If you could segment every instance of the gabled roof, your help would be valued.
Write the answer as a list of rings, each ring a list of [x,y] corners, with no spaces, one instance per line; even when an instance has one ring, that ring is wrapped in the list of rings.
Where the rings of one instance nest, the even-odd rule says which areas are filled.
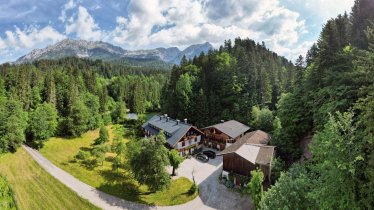
[[[256,159],[256,163],[262,165],[269,165],[271,162],[274,155],[274,151],[275,147],[273,146],[268,146],[262,145],[258,147],[260,147],[260,150]]]
[[[247,145],[239,148],[236,152],[239,155],[250,162],[255,163],[260,150],[260,147],[249,145],[247,147]]]
[[[230,153],[234,153],[254,164],[265,165],[270,165],[271,162],[274,154],[274,151],[275,147],[273,146],[251,144],[249,144],[245,143],[247,144],[242,145],[239,149],[235,151]],[[225,154],[222,155],[227,154],[229,153],[224,153]]]
[[[221,152],[222,155],[231,153],[235,153],[245,159],[254,164],[267,165],[271,163],[273,157],[275,146],[267,146],[267,145],[271,138],[268,134],[260,130],[259,130],[248,133],[240,138],[234,143]]]
[[[236,140],[236,142],[231,145],[221,152],[221,154],[229,153],[234,152],[240,148],[243,145],[247,143],[252,144],[258,144],[267,145],[271,138],[266,132],[259,130],[255,130],[257,131],[253,131],[246,134],[240,138]]]
[[[228,121],[203,128],[203,129],[212,128],[212,127],[224,133],[230,137],[234,139],[236,138],[250,129],[249,127],[239,122],[234,120],[229,120],[231,121]]]
[[[166,136],[166,141],[167,141],[169,145],[173,146],[186,134],[189,129],[193,127],[192,125],[182,122],[177,122],[176,120],[169,118],[168,120],[166,117],[159,115],[155,115],[145,123],[141,126],[145,129],[148,130],[151,134],[152,135],[156,135],[158,134],[160,130],[162,130],[170,134]],[[198,131],[200,130],[195,129]]]

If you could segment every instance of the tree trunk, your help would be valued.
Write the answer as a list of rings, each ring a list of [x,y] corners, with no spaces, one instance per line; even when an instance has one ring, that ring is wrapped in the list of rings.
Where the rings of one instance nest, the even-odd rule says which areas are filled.
[[[172,172],[172,176],[175,176],[175,167],[173,167]]]

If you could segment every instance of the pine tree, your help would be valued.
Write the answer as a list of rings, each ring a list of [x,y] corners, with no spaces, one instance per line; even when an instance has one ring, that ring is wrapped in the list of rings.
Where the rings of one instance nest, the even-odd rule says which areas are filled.
[[[53,104],[49,103],[38,104],[37,108],[30,113],[29,122],[29,128],[33,139],[40,148],[43,144],[43,142],[54,135],[56,131],[58,123],[57,119],[58,117],[57,111]]]
[[[79,99],[76,99],[70,104],[69,109],[69,114],[67,117],[66,125],[67,127],[67,134],[73,136],[81,136],[84,132],[88,130],[88,125],[87,127],[89,116],[89,111],[87,107],[85,106],[84,102]]]

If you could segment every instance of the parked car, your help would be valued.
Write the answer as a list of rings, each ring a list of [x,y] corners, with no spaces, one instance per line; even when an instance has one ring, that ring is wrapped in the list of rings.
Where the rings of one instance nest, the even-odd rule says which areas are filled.
[[[207,155],[203,154],[199,153],[201,154],[197,154],[196,157],[197,159],[203,162],[208,162],[209,161],[209,157]]]
[[[203,154],[204,154],[210,158],[210,159],[214,159],[216,157],[216,153],[214,151],[208,150],[206,151],[204,151]]]

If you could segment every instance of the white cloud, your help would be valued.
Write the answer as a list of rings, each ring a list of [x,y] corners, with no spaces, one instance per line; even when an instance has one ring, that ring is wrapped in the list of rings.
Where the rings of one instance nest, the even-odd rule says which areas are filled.
[[[119,16],[116,18],[116,22],[120,25],[124,25],[128,24],[128,19],[124,18],[126,17]]]
[[[10,60],[12,55],[19,56],[23,55],[27,53],[31,50],[37,48],[45,47],[46,45],[53,44],[66,38],[66,36],[60,33],[50,25],[48,25],[43,28],[39,29],[38,27],[34,26],[30,26],[22,30],[16,26],[14,31],[7,30],[5,33],[5,38],[0,38],[0,49],[1,49],[0,53],[2,60],[6,59]]]
[[[36,11],[37,9],[36,5],[35,7],[34,5],[32,8],[26,11],[17,13],[14,17],[15,18],[21,18],[26,16]]]
[[[0,50],[3,50],[7,48],[7,46],[5,42],[1,37],[0,40]]]
[[[77,37],[81,39],[90,40],[101,40],[104,32],[101,31],[99,27],[95,22],[92,16],[88,13],[87,9],[79,5],[78,10],[78,14],[76,19],[72,18],[72,16],[69,20],[69,22],[65,27],[65,31],[67,35],[75,33]]]
[[[338,14],[342,14],[346,11],[347,11],[348,15],[351,9],[354,4],[354,0],[307,0],[303,1],[306,7],[307,8],[311,11],[315,12],[316,13],[325,21],[332,17],[336,17]]]
[[[279,55],[287,56],[287,58],[294,62],[298,57],[299,55],[303,55],[304,59],[306,53],[314,43],[313,41],[305,41],[301,43],[293,46],[287,46],[281,45],[278,43],[272,43],[272,49]]]
[[[62,12],[61,10],[61,14],[58,18],[60,21],[65,22],[66,18],[66,11],[73,9],[78,5],[73,1],[75,0],[69,0],[63,7]]]
[[[6,35],[6,39],[9,44],[8,44],[9,46],[12,45],[16,47],[18,43],[17,42],[16,38],[13,32],[11,31],[6,31],[5,33]]]
[[[6,32],[8,43],[12,45],[16,48],[32,48],[38,46],[39,44],[54,43],[61,40],[65,38],[65,37],[66,36],[61,34],[52,27],[51,26],[47,26],[39,30],[39,29],[33,26],[30,27],[23,30],[19,29],[21,28],[16,27],[15,32],[10,31],[6,31]]]
[[[116,28],[107,35],[104,40],[132,49],[136,49],[159,46],[173,46],[184,47],[193,43],[200,43],[208,41],[217,47],[222,44],[224,40],[231,39],[238,37],[254,39],[256,42],[265,41],[270,48],[274,50],[276,48],[281,50],[280,54],[286,56],[292,57],[293,54],[300,51],[297,44],[301,35],[307,32],[305,21],[301,19],[299,13],[290,10],[280,5],[278,0],[265,0],[261,1],[253,0],[168,0],[164,1],[156,0],[152,1],[138,0],[140,1],[131,1],[128,18],[119,16],[116,20],[117,24]]]
[[[125,16],[116,17],[115,29],[102,30],[89,12],[93,12],[101,7],[98,3],[91,6],[89,11],[84,7],[79,5],[82,1],[68,0],[61,9],[61,14],[58,18],[65,26],[65,34],[60,33],[50,26],[40,29],[32,27],[22,30],[17,28],[13,31],[6,31],[6,37],[0,40],[0,49],[21,48],[28,49],[39,45],[37,43],[51,43],[66,36],[88,40],[103,40],[130,49],[137,49],[158,47],[162,46],[167,47],[172,46],[183,47],[196,43],[210,42],[217,48],[225,40],[239,37],[252,39],[258,42],[265,41],[267,46],[279,54],[292,59],[296,58],[299,54],[305,54],[312,42],[301,37],[314,26],[310,25],[306,26],[304,18],[308,18],[307,13],[302,13],[303,17],[297,12],[289,9],[281,5],[303,7],[300,11],[309,10],[314,11],[313,15],[327,19],[349,9],[353,4],[353,0],[305,0],[305,2],[296,2],[289,0],[159,0],[132,0],[128,6],[128,12],[124,11]],[[289,3],[280,5],[280,1]]]

